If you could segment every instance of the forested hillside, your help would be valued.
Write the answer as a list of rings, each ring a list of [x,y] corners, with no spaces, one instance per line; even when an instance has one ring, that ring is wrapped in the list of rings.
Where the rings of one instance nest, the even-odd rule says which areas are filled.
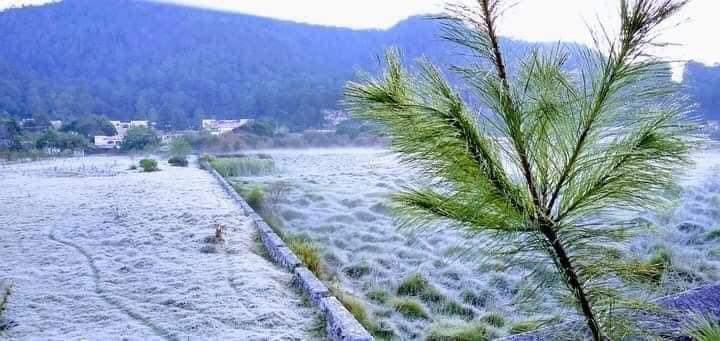
[[[440,41],[437,22],[413,17],[388,30],[355,30],[308,25],[233,13],[226,13],[133,0],[65,0],[59,3],[0,12],[0,116],[27,117],[68,120],[91,114],[103,115],[115,119],[148,119],[159,122],[160,126],[178,129],[196,126],[201,118],[221,118],[258,117],[270,119],[294,129],[321,126],[324,110],[339,109],[343,85],[361,70],[375,71],[378,56],[389,46],[399,46],[408,60],[424,55],[447,66],[449,58],[459,58],[449,45]],[[510,53],[533,46],[528,43],[505,40],[504,45]]]
[[[180,129],[196,123],[202,117],[230,118],[251,116],[272,118],[294,127],[320,125],[323,109],[337,108],[344,83],[358,70],[372,67],[383,46],[394,44],[411,47],[408,55],[415,55],[435,44],[432,25],[418,19],[408,21],[389,31],[357,31],[300,24],[244,15],[224,13],[145,2],[120,0],[67,0],[56,4],[0,12],[0,111],[19,117],[32,115],[63,119],[94,113],[118,119],[148,118]]]

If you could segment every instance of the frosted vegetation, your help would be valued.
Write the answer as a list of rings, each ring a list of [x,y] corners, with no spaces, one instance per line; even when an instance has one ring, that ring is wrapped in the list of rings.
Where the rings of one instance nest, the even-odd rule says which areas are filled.
[[[399,230],[389,209],[389,195],[417,181],[412,171],[401,166],[395,157],[385,150],[373,149],[297,150],[264,151],[274,159],[275,170],[272,174],[231,178],[241,188],[275,188],[280,183],[284,189],[276,204],[277,217],[289,232],[305,237],[321,247],[325,269],[339,280],[342,288],[360,299],[369,310],[370,317],[387,332],[405,338],[423,338],[440,341],[445,334],[498,336],[532,330],[562,319],[566,312],[546,293],[535,291],[525,279],[527,272],[522,270],[507,270],[504,264],[478,257],[475,247],[483,241],[470,242],[458,232],[443,226],[433,226],[425,230]],[[665,269],[660,275],[646,279],[647,295],[658,296],[676,292],[720,279],[720,152],[714,150],[697,153],[694,157],[698,163],[667,195],[672,198],[672,204],[660,211],[637,214],[635,222],[651,227],[629,244],[627,254],[640,262],[659,264]]]
[[[210,161],[212,165],[219,173],[225,177],[243,176],[250,175],[261,175],[269,173],[274,169],[274,164],[272,159],[264,158],[261,156],[249,158],[247,157],[235,157],[214,159]]]
[[[292,275],[261,256],[254,240],[255,228],[209,173],[196,167],[172,167],[163,160],[156,161],[157,173],[128,169],[130,165],[138,165],[139,160],[126,157],[90,157],[39,161],[31,163],[0,165],[0,227],[0,339],[17,340],[156,340],[261,339],[312,340],[318,338],[318,314],[291,285]],[[15,285],[6,305],[2,291],[5,279]]]

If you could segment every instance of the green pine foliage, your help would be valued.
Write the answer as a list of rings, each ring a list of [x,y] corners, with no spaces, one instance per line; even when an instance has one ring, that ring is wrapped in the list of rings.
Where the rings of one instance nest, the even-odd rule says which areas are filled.
[[[345,102],[355,117],[379,124],[404,162],[421,173],[427,186],[409,188],[395,196],[394,201],[407,226],[424,227],[439,221],[449,222],[479,242],[478,252],[499,258],[508,265],[530,270],[536,286],[556,295],[557,302],[569,302],[585,321],[594,340],[615,339],[640,333],[630,317],[635,311],[655,309],[639,295],[628,295],[636,281],[658,271],[652,265],[624,260],[623,243],[644,227],[624,221],[617,211],[653,208],[667,200],[661,195],[672,182],[674,173],[688,163],[688,154],[694,143],[695,124],[687,116],[686,106],[676,97],[677,87],[666,80],[670,71],[661,60],[648,54],[658,32],[687,1],[620,0],[619,34],[612,36],[604,26],[596,35],[599,53],[580,51],[583,62],[577,69],[568,70],[569,51],[560,44],[552,50],[532,50],[517,67],[510,69],[506,63],[496,23],[504,8],[499,0],[478,0],[476,7],[450,6],[451,15],[443,17],[444,38],[461,46],[477,60],[469,66],[450,66],[465,82],[478,109],[448,83],[440,68],[424,60],[413,74],[403,67],[399,51],[391,50],[386,56],[387,67],[380,78],[367,77],[362,81],[348,83]]]

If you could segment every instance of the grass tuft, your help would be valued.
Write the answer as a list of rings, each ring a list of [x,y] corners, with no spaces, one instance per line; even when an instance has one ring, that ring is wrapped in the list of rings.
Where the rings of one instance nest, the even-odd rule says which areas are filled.
[[[430,331],[425,338],[426,341],[486,341],[491,339],[491,334],[484,325],[477,323],[460,324],[443,322],[434,324],[430,327]]]
[[[358,279],[369,274],[372,270],[370,266],[366,264],[362,263],[362,264],[349,265],[343,269],[343,273],[350,278],[354,279]]]
[[[396,332],[392,325],[386,321],[380,320],[377,325],[375,329],[369,332],[374,336],[375,340],[382,341],[386,341],[395,340]]]
[[[390,298],[390,294],[385,290],[381,289],[376,289],[369,291],[367,294],[368,299],[369,299],[378,303],[384,304],[388,302]]]
[[[689,336],[696,341],[720,341],[720,321],[706,316],[699,316],[694,319],[686,329],[685,333]]]
[[[423,302],[436,304],[445,302],[448,298],[444,295],[437,289],[431,285],[427,285],[425,289],[419,293],[419,296]]]
[[[481,321],[493,327],[497,328],[501,328],[505,326],[506,322],[504,316],[499,313],[495,312],[491,312],[481,318],[480,321]]]
[[[417,296],[426,291],[427,291],[430,286],[429,282],[421,275],[416,273],[409,276],[400,284],[397,290],[397,295],[412,296]]]
[[[392,301],[393,308],[407,319],[415,320],[420,319],[428,319],[429,316],[423,305],[418,301],[414,299],[406,298],[398,298]]]
[[[374,324],[371,319],[366,307],[361,301],[352,295],[336,290],[335,295],[338,299],[343,305],[365,328],[370,330],[374,329]]]
[[[512,334],[516,334],[528,332],[533,331],[539,329],[541,325],[539,322],[535,321],[521,321],[523,322],[518,322],[511,325],[510,328],[510,333]]]
[[[332,293],[355,318],[365,329],[372,334],[381,334],[387,331],[379,325],[368,311],[364,303],[358,298],[341,290],[335,285],[330,285],[329,287]]]
[[[317,244],[307,238],[299,237],[291,237],[286,240],[289,249],[293,251],[293,252],[307,268],[319,278],[327,278],[322,261],[322,250]]]
[[[262,187],[256,186],[251,189],[242,195],[246,201],[254,210],[258,211],[262,211],[264,206],[265,198],[265,193]]]
[[[648,265],[655,269],[649,276],[649,280],[655,283],[659,283],[662,279],[664,274],[669,270],[672,264],[672,255],[671,251],[664,247],[656,249],[654,253],[648,261]]]
[[[484,308],[494,299],[494,295],[491,291],[487,290],[477,293],[473,291],[466,289],[461,292],[460,296],[464,303],[480,308]]]
[[[452,300],[445,300],[439,308],[438,310],[442,313],[448,315],[461,317],[466,320],[472,320],[475,316],[475,312],[470,308],[461,304],[456,301]]]

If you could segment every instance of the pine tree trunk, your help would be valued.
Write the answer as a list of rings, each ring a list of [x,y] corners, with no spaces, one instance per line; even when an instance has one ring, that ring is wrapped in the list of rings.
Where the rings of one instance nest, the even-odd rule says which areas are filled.
[[[551,223],[540,223],[541,231],[552,247],[554,253],[557,258],[557,262],[563,274],[566,284],[572,291],[579,304],[588,326],[592,334],[593,341],[601,341],[601,336],[600,327],[591,306],[584,289],[579,280],[579,278],[565,249],[558,237],[556,232],[553,228]]]

